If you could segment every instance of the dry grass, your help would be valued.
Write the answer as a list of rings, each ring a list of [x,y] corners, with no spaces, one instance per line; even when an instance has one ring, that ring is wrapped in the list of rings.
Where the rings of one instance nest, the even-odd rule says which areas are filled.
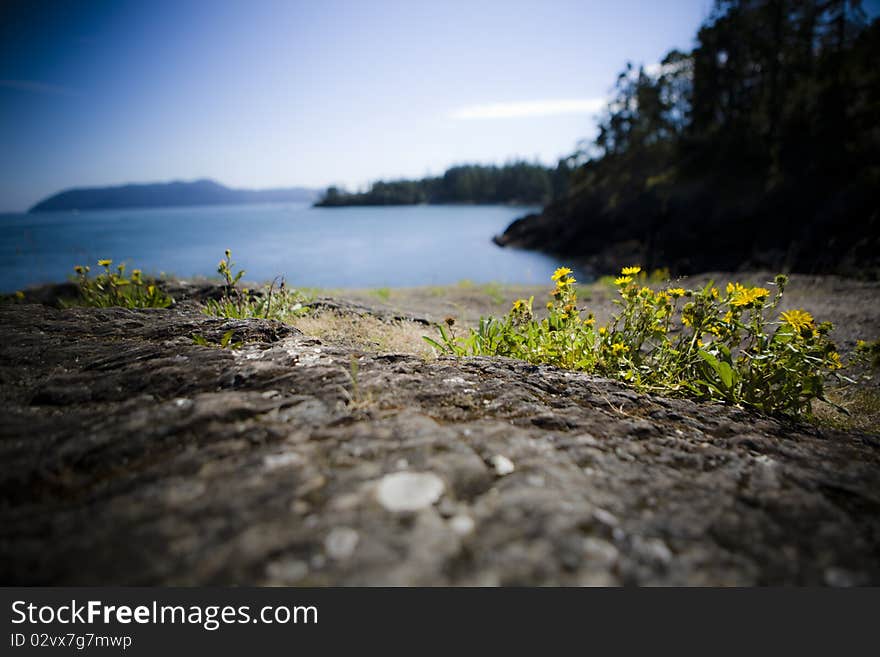
[[[827,392],[828,399],[846,409],[850,414],[845,414],[821,402],[814,403],[813,409],[816,422],[819,426],[848,431],[854,430],[875,434],[880,423],[880,390],[873,386],[853,386],[848,388],[834,389]]]
[[[306,315],[295,319],[290,323],[306,334],[327,342],[359,350],[382,353],[404,353],[417,355],[426,358],[433,358],[433,351],[421,337],[435,332],[432,328],[412,322],[402,321],[385,322],[369,315],[359,315],[329,311]]]

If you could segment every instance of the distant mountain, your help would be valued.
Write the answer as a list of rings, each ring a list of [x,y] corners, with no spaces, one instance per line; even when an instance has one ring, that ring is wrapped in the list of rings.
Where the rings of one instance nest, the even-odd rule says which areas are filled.
[[[79,188],[62,191],[39,202],[30,209],[30,213],[58,211],[181,206],[239,204],[269,202],[312,202],[318,198],[319,191],[300,187],[257,190],[231,189],[211,180],[204,179],[190,182],[175,181],[167,183],[133,184],[111,187],[89,188]]]

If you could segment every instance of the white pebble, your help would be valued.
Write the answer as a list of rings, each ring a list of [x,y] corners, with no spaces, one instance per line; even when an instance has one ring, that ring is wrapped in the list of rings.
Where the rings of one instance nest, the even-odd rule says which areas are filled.
[[[264,457],[264,465],[269,470],[291,466],[301,465],[304,461],[304,458],[299,454],[295,452],[283,452],[276,454],[271,454]]]
[[[337,560],[344,560],[349,558],[353,553],[359,541],[359,534],[353,529],[346,527],[338,527],[331,530],[325,539],[324,544],[327,555],[331,558]]]
[[[270,563],[267,567],[266,572],[269,578],[274,581],[287,584],[294,583],[306,576],[309,570],[308,566],[305,562],[295,559],[284,559]]]
[[[511,473],[515,470],[515,465],[510,459],[502,455],[499,454],[492,457],[491,461],[496,473],[500,476],[504,476]]]
[[[463,515],[457,515],[450,519],[449,523],[454,532],[461,536],[465,536],[473,532],[475,526],[475,522],[470,516],[462,514]]]
[[[432,473],[398,472],[384,476],[378,485],[377,496],[379,503],[387,510],[396,512],[405,511],[414,511],[429,507],[439,500],[445,489],[445,485],[442,479]]]

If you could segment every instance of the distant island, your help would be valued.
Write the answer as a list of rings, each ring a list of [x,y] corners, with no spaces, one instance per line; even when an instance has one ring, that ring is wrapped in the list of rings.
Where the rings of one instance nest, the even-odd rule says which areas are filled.
[[[233,189],[211,180],[204,179],[189,182],[177,181],[165,183],[133,184],[109,187],[89,188],[77,188],[63,191],[46,198],[29,209],[30,213],[62,211],[131,208],[148,208],[177,206],[224,205],[273,202],[313,202],[318,195],[318,190],[299,187],[257,190]]]
[[[462,203],[544,205],[567,194],[570,172],[564,160],[555,168],[519,161],[502,166],[464,165],[451,167],[441,176],[412,180],[379,181],[372,184],[368,191],[353,193],[337,187],[329,187],[315,206],[322,207],[439,204]]]

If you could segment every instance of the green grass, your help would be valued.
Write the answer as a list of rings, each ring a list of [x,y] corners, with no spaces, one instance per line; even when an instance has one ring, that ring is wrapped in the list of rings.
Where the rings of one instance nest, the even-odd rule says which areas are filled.
[[[385,302],[389,301],[391,294],[391,290],[387,287],[383,287],[370,290],[370,294],[375,296],[382,301]]]

